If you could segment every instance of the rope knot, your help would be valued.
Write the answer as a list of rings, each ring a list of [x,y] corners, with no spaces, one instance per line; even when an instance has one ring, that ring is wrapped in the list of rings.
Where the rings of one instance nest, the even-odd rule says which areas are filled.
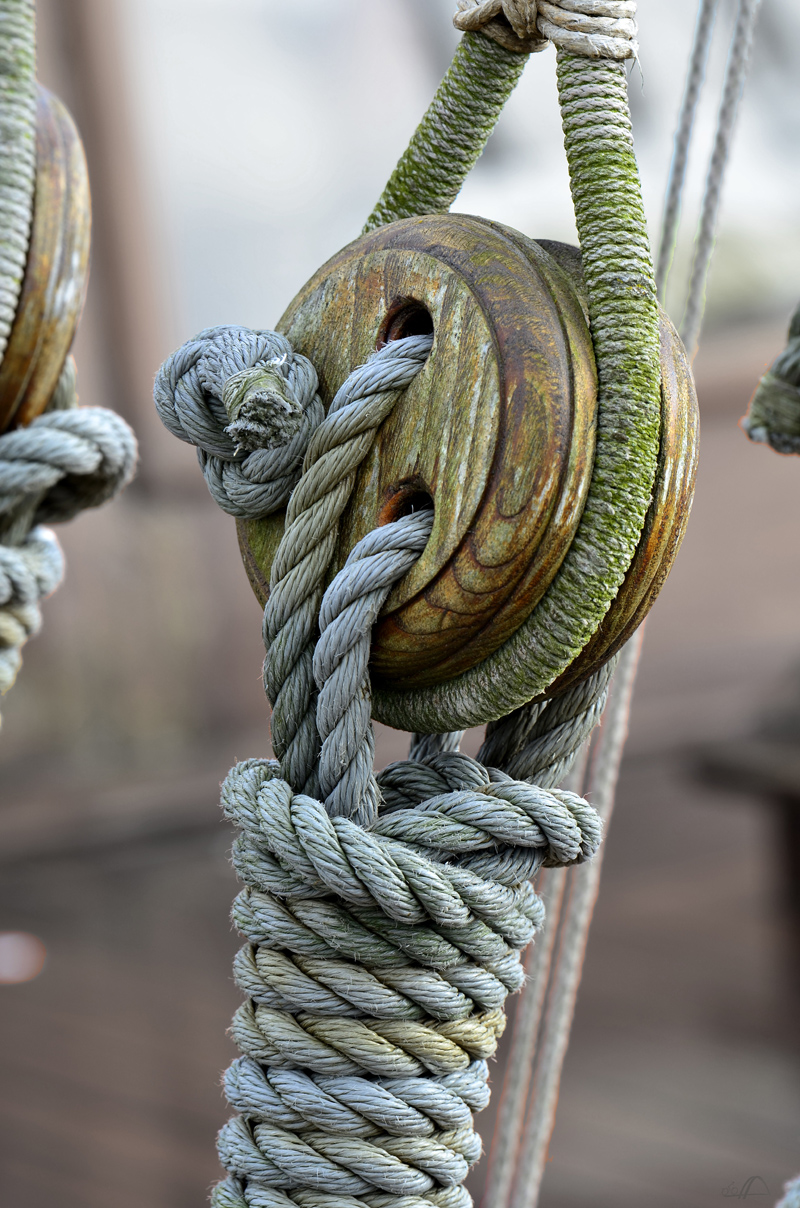
[[[280,333],[234,326],[205,329],[172,354],[157,373],[153,398],[162,422],[180,440],[197,446],[199,462],[213,499],[229,515],[252,519],[266,517],[285,507],[298,478],[311,437],[325,416],[317,391],[318,378],[310,361],[294,350]]]
[[[636,0],[497,0],[458,0],[459,8],[453,19],[455,27],[463,31],[481,32],[509,50],[525,53],[541,50],[551,41],[560,49],[584,57],[619,61],[638,56],[636,13]]]
[[[224,430],[235,443],[234,455],[249,454],[260,448],[275,449],[288,444],[299,432],[304,414],[302,403],[290,389],[279,368],[286,360],[286,355],[264,366],[242,370],[228,378],[223,389],[222,401],[230,421]]]

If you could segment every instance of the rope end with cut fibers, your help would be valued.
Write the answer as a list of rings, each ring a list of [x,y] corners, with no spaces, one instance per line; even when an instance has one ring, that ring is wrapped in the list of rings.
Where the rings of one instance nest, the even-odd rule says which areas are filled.
[[[780,454],[800,454],[800,304],[791,318],[786,348],[776,359],[770,369],[763,375],[754,395],[747,414],[741,421],[741,426],[752,441],[767,444]]]

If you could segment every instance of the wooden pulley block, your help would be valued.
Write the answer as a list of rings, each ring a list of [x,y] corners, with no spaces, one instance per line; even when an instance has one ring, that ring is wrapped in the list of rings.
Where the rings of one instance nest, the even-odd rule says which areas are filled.
[[[45,410],[51,398],[72,343],[85,296],[89,263],[91,216],[88,174],[81,140],[73,120],[60,100],[40,86],[38,92],[36,146],[37,162],[32,226],[26,268],[17,310],[0,369],[0,431],[27,424]]]
[[[527,619],[552,582],[577,530],[592,475],[597,408],[596,374],[578,251],[565,245],[535,242],[513,230],[479,218],[448,214],[398,221],[358,239],[325,264],[293,301],[277,327],[318,369],[322,402],[327,406],[348,374],[386,341],[432,330],[434,343],[424,368],[401,396],[361,468],[343,522],[333,576],[360,537],[412,507],[433,503],[434,519],[430,540],[418,562],[392,592],[374,630],[370,666],[375,687],[393,691],[444,682],[485,660]],[[663,406],[661,461],[654,500],[633,566],[601,629],[555,687],[589,674],[620,646],[646,613],[668,572],[683,532],[694,479],[696,406],[688,364],[674,329],[662,318]],[[281,516],[237,523],[244,561],[257,596],[266,601],[271,559],[283,528]]]

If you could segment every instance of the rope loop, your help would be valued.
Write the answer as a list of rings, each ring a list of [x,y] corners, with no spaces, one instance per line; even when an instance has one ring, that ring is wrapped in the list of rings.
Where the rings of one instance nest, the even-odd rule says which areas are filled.
[[[636,0],[504,0],[458,0],[459,8],[453,19],[455,27],[463,31],[480,32],[498,42],[507,49],[523,53],[541,50],[551,41],[558,49],[589,58],[620,61],[638,56],[636,13]]]

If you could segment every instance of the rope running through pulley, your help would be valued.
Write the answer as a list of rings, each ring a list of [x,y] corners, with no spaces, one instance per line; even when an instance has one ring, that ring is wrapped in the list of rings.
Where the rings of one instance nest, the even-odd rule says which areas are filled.
[[[223,787],[223,809],[239,829],[233,859],[244,887],[233,908],[245,941],[234,970],[246,1000],[233,1022],[240,1053],[224,1082],[236,1115],[219,1134],[219,1153],[228,1176],[212,1193],[216,1208],[467,1206],[463,1178],[482,1150],[471,1116],[488,1101],[487,1064],[505,1024],[503,1002],[524,983],[523,952],[545,917],[530,881],[537,871],[579,865],[597,852],[602,826],[598,811],[562,784],[601,715],[614,665],[666,578],[685,528],[696,465],[696,404],[684,348],[659,306],[632,143],[624,64],[637,53],[633,0],[562,0],[557,4],[462,0],[455,22],[465,32],[453,63],[360,238],[319,269],[272,332],[220,327],[202,332],[165,362],[155,384],[158,413],[177,438],[195,444],[212,495],[236,519],[245,565],[264,608],[265,686],[271,703],[274,758],[235,766]],[[557,78],[580,249],[531,240],[498,224],[447,213],[532,50],[557,46]],[[374,775],[372,716],[413,733],[409,758]],[[487,722],[486,739],[475,761],[457,750],[462,729]],[[602,777],[613,785],[621,738],[611,726]],[[633,678],[630,658],[618,693],[624,705]]]

